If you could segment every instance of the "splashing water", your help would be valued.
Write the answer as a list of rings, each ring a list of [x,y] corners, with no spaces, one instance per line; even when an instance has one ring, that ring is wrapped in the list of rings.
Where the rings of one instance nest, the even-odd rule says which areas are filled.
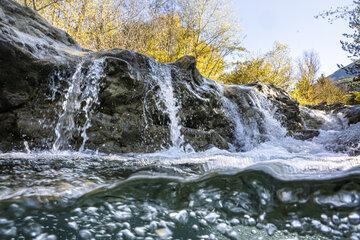
[[[342,113],[338,113],[328,112],[323,111],[314,109],[310,109],[306,107],[300,107],[301,111],[305,113],[316,120],[320,122],[321,126],[319,127],[323,130],[343,130],[348,124],[348,120],[344,117]],[[305,121],[305,127],[307,128],[311,128],[309,125],[308,127]]]
[[[100,88],[99,80],[103,74],[103,69],[104,59],[97,59],[92,62],[90,66],[88,66],[86,71],[85,61],[78,64],[74,73],[69,80],[69,86],[66,92],[62,106],[62,112],[59,117],[57,124],[55,128],[56,139],[53,145],[53,150],[58,151],[64,149],[70,148],[69,140],[72,139],[76,132],[80,132],[83,140],[79,150],[83,152],[88,137],[86,132],[91,126],[91,121],[92,107],[96,104],[98,104],[98,96]],[[83,126],[78,127],[75,119],[81,110],[83,112],[85,119]]]
[[[181,125],[180,120],[178,114],[180,106],[178,105],[179,103],[175,97],[174,90],[172,83],[171,68],[167,65],[160,64],[154,61],[150,61],[150,64],[152,73],[152,77],[155,81],[155,84],[158,84],[160,88],[159,97],[162,102],[165,106],[164,112],[165,111],[169,117],[170,123],[170,137],[171,143],[173,148],[180,150],[184,147],[184,140],[183,136],[181,132]]]
[[[253,140],[256,140],[255,139],[248,136],[248,132],[245,129],[245,127],[239,110],[235,103],[234,104],[231,100],[224,96],[223,89],[221,86],[219,87],[221,94],[221,98],[223,106],[227,115],[232,121],[235,127],[234,131],[235,145],[237,145],[241,147],[241,149],[246,150],[244,151],[249,150],[253,147],[254,143]],[[237,149],[231,149],[234,151]]]
[[[278,120],[274,117],[276,110],[272,103],[268,100],[264,94],[258,91],[254,88],[250,90],[249,95],[254,106],[262,113],[266,134],[269,139],[276,139],[283,138],[286,134],[286,130]]]
[[[232,100],[225,96],[224,91],[224,87],[220,85],[216,86],[220,91],[223,107],[228,117],[233,123],[235,128],[234,130],[235,146],[239,147],[243,151],[249,151],[261,142],[263,137],[265,137],[269,140],[274,140],[282,138],[286,135],[286,130],[277,119],[274,118],[274,113],[276,112],[276,108],[272,104],[263,94],[252,87],[234,86],[245,95],[248,97],[246,99],[250,107],[261,113],[261,125],[258,124],[259,119],[246,119],[241,110]]]

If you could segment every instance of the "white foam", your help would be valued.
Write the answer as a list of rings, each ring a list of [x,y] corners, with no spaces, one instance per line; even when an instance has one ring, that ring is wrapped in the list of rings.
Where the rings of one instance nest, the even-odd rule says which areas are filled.
[[[170,137],[171,143],[173,148],[182,149],[184,146],[184,141],[183,136],[181,132],[181,125],[180,120],[178,114],[180,108],[179,103],[175,96],[172,82],[171,69],[168,65],[164,64],[160,64],[155,61],[150,61],[150,64],[152,73],[152,77],[160,87],[159,98],[164,103],[165,107],[164,111],[168,114],[170,121]]]

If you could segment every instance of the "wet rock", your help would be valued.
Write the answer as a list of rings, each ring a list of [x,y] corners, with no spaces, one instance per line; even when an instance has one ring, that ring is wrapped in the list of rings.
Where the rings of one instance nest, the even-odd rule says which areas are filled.
[[[272,101],[276,108],[275,116],[290,132],[294,132],[301,131],[303,128],[302,120],[300,116],[299,104],[293,99],[283,90],[277,87],[270,85],[256,83],[256,88],[267,96],[268,99]]]
[[[306,140],[311,139],[318,136],[319,135],[319,131],[317,130],[301,130],[303,131],[298,131],[292,134],[292,135],[295,139],[302,140]]]
[[[68,34],[51,26],[35,12],[28,8],[23,7],[16,3],[10,0],[0,0],[0,99],[1,131],[0,150],[9,150],[22,148],[22,142],[26,137],[24,132],[29,131],[35,133],[31,138],[41,140],[42,130],[30,123],[33,120],[37,121],[47,117],[47,113],[41,111],[46,108],[55,109],[46,102],[46,96],[49,91],[49,80],[55,68],[65,64],[65,62],[73,61],[77,58],[68,52],[77,53],[83,51]],[[29,118],[29,122],[20,124],[24,111]],[[39,119],[35,120],[32,114],[42,117]],[[55,114],[53,111],[48,118]]]
[[[360,122],[360,105],[356,105],[354,106],[349,106],[342,108],[342,109],[338,111],[344,114],[344,115],[348,120],[349,124],[355,124],[359,122]]]
[[[328,105],[324,104],[321,104],[317,105],[305,106],[306,108],[311,109],[322,111],[327,114],[332,113],[338,114],[337,113],[343,114],[343,116],[347,119],[349,124],[355,124],[359,122],[360,122],[360,105],[354,105],[334,104]],[[317,120],[311,117],[302,112],[302,114],[305,114],[304,117],[303,115],[304,120],[315,121]],[[319,127],[319,124],[314,123],[314,127]]]

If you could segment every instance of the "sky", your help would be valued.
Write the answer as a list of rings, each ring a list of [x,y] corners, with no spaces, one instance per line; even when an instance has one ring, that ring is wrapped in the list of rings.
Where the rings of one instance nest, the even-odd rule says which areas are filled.
[[[327,20],[313,17],[320,13],[333,7],[348,5],[352,3],[352,0],[233,0],[235,15],[240,24],[244,38],[243,43],[245,48],[252,52],[263,53],[271,49],[275,40],[287,44],[290,48],[291,54],[294,59],[302,55],[303,51],[310,50],[316,51],[319,55],[321,63],[321,72],[328,76],[338,69],[337,63],[345,65],[351,62],[346,51],[341,48],[340,40],[343,39],[342,34],[350,31],[346,21],[338,20],[331,25]]]

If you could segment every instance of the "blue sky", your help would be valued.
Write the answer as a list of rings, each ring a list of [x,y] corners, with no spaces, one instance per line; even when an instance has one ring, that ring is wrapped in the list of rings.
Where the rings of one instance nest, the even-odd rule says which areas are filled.
[[[332,73],[338,69],[337,64],[348,64],[350,61],[346,52],[342,50],[340,40],[343,39],[342,34],[349,31],[346,21],[337,20],[332,25],[324,19],[315,19],[314,16],[323,11],[334,7],[347,5],[352,3],[352,0],[234,0],[234,9],[236,9],[236,15],[245,36],[244,42],[244,47],[253,52],[263,53],[270,49],[275,41],[277,41],[288,44],[291,50],[291,55],[295,58],[302,55],[303,51],[308,50],[314,50],[319,54],[321,62],[321,73],[328,75]]]

